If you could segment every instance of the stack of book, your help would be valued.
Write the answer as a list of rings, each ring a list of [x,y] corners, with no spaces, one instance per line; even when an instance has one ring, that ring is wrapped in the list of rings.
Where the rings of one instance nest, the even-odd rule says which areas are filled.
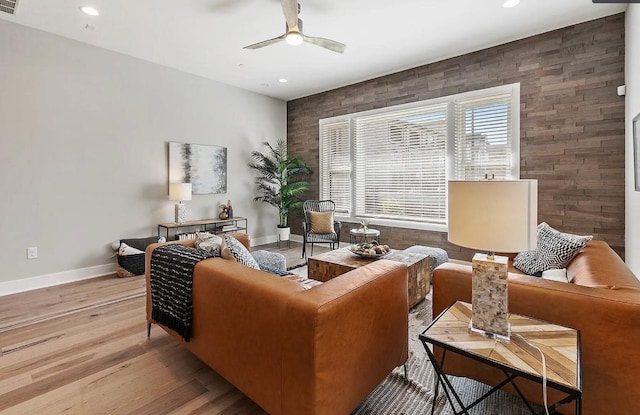
[[[223,233],[235,231],[237,230],[237,226],[234,224],[229,224],[231,225],[226,225],[222,227],[222,231]]]

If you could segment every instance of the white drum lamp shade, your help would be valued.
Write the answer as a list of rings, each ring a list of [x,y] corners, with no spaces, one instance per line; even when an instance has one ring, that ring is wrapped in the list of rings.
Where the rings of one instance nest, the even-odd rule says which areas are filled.
[[[489,254],[475,254],[472,263],[473,270],[472,285],[472,311],[471,330],[492,337],[508,340],[510,335],[508,320],[508,305],[507,288],[508,258],[503,256],[494,256],[494,252],[512,253],[535,249],[537,245],[537,180],[514,180],[510,181],[486,180],[484,181],[450,181],[448,191],[448,240],[452,243],[464,247],[485,251]]]
[[[188,201],[192,199],[192,183],[171,183],[169,186],[169,194],[170,200],[175,201]]]
[[[182,223],[186,222],[186,207],[181,201],[187,201],[192,199],[192,183],[169,183],[169,196],[170,200],[179,202],[175,206],[175,223]]]
[[[534,249],[537,244],[537,180],[519,180],[509,181],[487,180],[485,181],[450,181],[448,199],[448,241],[454,244],[469,248],[493,252],[514,253]]]

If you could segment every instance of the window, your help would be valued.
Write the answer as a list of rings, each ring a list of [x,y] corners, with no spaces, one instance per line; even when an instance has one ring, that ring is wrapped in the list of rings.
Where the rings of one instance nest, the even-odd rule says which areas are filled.
[[[350,126],[348,119],[341,119],[327,122],[320,121],[320,154],[322,154],[320,165],[320,183],[322,199],[329,199],[334,201],[336,205],[336,212],[348,214],[351,212],[352,195],[351,174],[351,157],[349,131]]]
[[[320,198],[334,200],[338,211],[347,219],[367,218],[392,226],[443,229],[446,224],[446,209],[447,179],[467,180],[482,179],[487,174],[498,179],[514,179],[519,177],[519,84],[504,86],[425,101],[320,120]]]

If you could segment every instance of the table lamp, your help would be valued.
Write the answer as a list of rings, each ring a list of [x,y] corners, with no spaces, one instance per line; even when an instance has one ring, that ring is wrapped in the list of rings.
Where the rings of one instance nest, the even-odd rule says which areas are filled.
[[[450,181],[448,189],[448,240],[452,243],[464,247],[486,251],[487,254],[476,253],[472,261],[472,316],[470,324],[471,331],[483,334],[488,337],[509,340],[510,336],[510,327],[508,321],[508,303],[507,288],[508,258],[504,256],[496,256],[494,252],[512,253],[535,249],[537,245],[537,180],[485,180],[483,181]]]
[[[187,201],[192,199],[192,183],[170,183],[169,188],[169,196],[170,200],[174,201],[178,201],[175,206],[175,223],[182,223],[186,222],[186,206],[181,201]]]

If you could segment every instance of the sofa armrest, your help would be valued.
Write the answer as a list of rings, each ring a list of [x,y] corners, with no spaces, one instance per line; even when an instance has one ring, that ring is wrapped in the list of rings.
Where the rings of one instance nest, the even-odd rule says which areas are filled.
[[[640,336],[640,290],[627,288],[613,289],[594,288],[547,280],[529,276],[510,273],[508,277],[508,303],[510,312],[543,320],[580,330],[581,340],[583,395],[584,413],[606,413],[608,408],[616,408],[617,413],[634,413],[633,407],[640,399],[640,385],[637,381],[637,375],[640,371],[640,361],[637,357],[637,340]],[[435,269],[433,284],[433,310],[434,316],[457,300],[471,302],[471,266],[447,263]],[[454,355],[448,355],[445,370],[449,373],[470,377],[486,383],[495,383],[503,378],[502,373]],[[519,382],[525,393],[532,401],[541,402],[541,386],[528,382]]]
[[[284,344],[283,361],[283,414],[329,415],[350,413],[385,377],[393,368],[406,362],[408,355],[408,320],[407,265],[385,260],[381,260],[344,274],[302,293],[289,298],[286,310],[287,318],[283,319],[283,336],[288,339]]]

